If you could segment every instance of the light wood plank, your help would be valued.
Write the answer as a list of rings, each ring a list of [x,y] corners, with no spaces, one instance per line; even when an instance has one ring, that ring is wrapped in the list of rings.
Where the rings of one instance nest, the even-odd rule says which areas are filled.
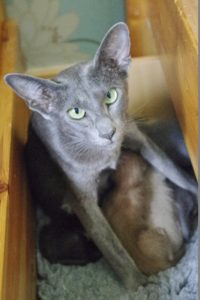
[[[197,69],[198,59],[197,38],[196,34],[197,30],[196,26],[196,20],[191,26],[191,19],[187,16],[192,12],[187,11],[187,8],[195,4],[195,0],[189,1],[187,2],[188,6],[186,6],[186,1],[180,0],[168,0],[162,1],[156,0],[148,1],[149,7],[149,16],[152,25],[157,47],[166,77],[169,91],[171,95],[178,118],[180,122],[196,175],[197,175],[198,155],[198,67]],[[195,19],[196,12],[192,17]],[[192,30],[192,26],[196,28],[195,30]]]
[[[3,0],[0,0],[0,23],[2,23],[5,19],[5,9],[4,5]]]
[[[7,46],[4,50],[2,46],[0,60],[3,64],[3,50],[8,51],[7,55],[10,55],[11,55],[10,60],[6,68],[4,65],[5,70],[1,64],[0,77],[0,88],[1,92],[0,101],[0,180],[3,185],[8,185],[9,181],[10,154],[11,136],[11,132],[12,116],[13,108],[12,104],[13,98],[13,93],[6,88],[2,78],[4,70],[10,72],[15,71],[15,66],[16,56]],[[8,191],[3,191],[5,192],[0,193],[0,238],[1,236],[0,243],[0,291],[1,299],[3,299],[3,282],[5,266],[5,249],[7,230],[8,205],[9,201]],[[14,37],[10,45],[15,46],[16,42],[16,38]],[[3,45],[3,42],[0,44]]]
[[[176,4],[180,12],[181,15],[182,13],[182,17],[191,29],[193,33],[196,40],[198,40],[198,0],[178,0]]]
[[[141,57],[132,59],[131,65],[129,69],[128,83],[129,97],[129,115],[141,119],[151,119],[149,120],[157,119],[161,119],[170,118],[174,113],[170,96],[168,91],[166,82],[165,78],[159,58],[156,56],[150,56],[148,57]]]
[[[15,24],[11,22],[4,22],[4,39],[2,44],[1,59],[2,63],[0,73],[0,88],[1,92],[0,97],[0,182],[8,185],[8,189],[0,194],[0,234],[1,238],[0,247],[0,299],[5,300],[20,300],[35,299],[35,286],[36,282],[35,277],[35,251],[33,231],[33,218],[30,204],[26,177],[23,160],[23,146],[26,140],[27,128],[27,124],[29,115],[22,101],[18,100],[10,88],[7,87],[3,81],[2,76],[7,73],[18,71],[19,53],[17,28]]]
[[[148,6],[147,4],[148,0],[126,0],[126,16],[128,25],[130,30],[131,44],[131,54],[135,59],[135,57],[144,56],[156,55],[156,49],[153,37],[153,34],[149,23],[147,10]]]
[[[0,0],[0,53],[1,51],[3,36],[3,23],[5,19],[5,10],[3,0]],[[1,59],[0,61],[0,69],[1,67]]]

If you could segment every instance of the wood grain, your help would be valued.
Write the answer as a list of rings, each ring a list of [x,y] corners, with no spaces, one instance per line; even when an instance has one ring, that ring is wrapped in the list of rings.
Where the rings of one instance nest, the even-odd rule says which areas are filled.
[[[176,4],[180,14],[182,14],[182,18],[186,20],[184,21],[189,24],[186,25],[189,26],[194,35],[195,39],[198,40],[198,0],[178,0]]]
[[[23,148],[26,138],[27,131],[28,113],[24,105],[5,84],[2,77],[4,74],[18,71],[19,53],[17,28],[15,24],[11,22],[4,22],[2,48],[0,59],[2,63],[0,71],[0,171],[0,176],[1,186],[7,186],[9,187],[0,193],[0,288],[0,300],[20,300],[35,299],[35,249],[34,242],[32,213],[30,203],[26,177],[23,160]]]
[[[197,30],[196,26],[197,22],[197,12],[195,8],[197,5],[196,0],[167,0],[163,1],[153,0],[148,2],[149,17],[151,22],[158,51],[159,51],[161,62],[165,73],[169,91],[171,95],[178,118],[179,119],[184,136],[190,155],[196,175],[197,175],[198,149],[198,71],[197,66],[198,62],[197,35]]]
[[[0,0],[0,23],[4,21],[5,19],[5,10],[3,2],[3,0]]]
[[[159,58],[156,56],[149,56],[145,57],[141,57],[132,59],[131,65],[129,69],[128,84],[129,99],[129,103],[128,110],[130,115],[141,120],[145,120],[147,119],[151,120],[156,119],[156,120],[169,118],[174,115],[174,112],[170,96],[168,90],[165,78]]]
[[[0,51],[1,53],[2,43],[3,27],[3,23],[5,19],[5,11],[3,3],[3,0],[0,0]],[[1,59],[0,61],[0,69],[1,67]]]
[[[1,44],[1,58],[0,81],[0,88],[1,92],[0,101],[0,179],[2,185],[8,185],[9,181],[10,159],[11,132],[12,114],[12,109],[13,93],[5,88],[5,85],[2,78],[4,70],[10,72],[14,71],[15,67],[16,55],[12,53],[7,67],[3,66],[4,61],[3,56],[4,51],[8,50],[8,55],[11,54],[8,48],[2,41]],[[0,194],[0,238],[1,236],[0,243],[0,294],[2,299],[3,288],[3,284],[5,265],[5,254],[6,256],[5,248],[7,232],[7,220],[9,199],[8,190],[7,190]],[[10,44],[11,46],[15,46],[16,42],[16,38],[14,36]],[[11,25],[10,31],[15,32],[15,30]]]
[[[156,49],[152,31],[149,23],[147,9],[148,8],[147,4],[148,0],[126,0],[126,16],[128,25],[130,30],[131,44],[131,55],[134,57],[145,56],[156,55]]]

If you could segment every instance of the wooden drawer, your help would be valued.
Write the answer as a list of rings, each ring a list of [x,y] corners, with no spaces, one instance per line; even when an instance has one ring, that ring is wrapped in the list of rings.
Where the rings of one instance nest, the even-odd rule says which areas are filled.
[[[17,98],[14,94],[3,82],[2,76],[7,73],[19,71],[24,71],[20,63],[21,60],[18,45],[18,37],[16,25],[11,22],[4,22],[0,32],[1,43],[0,48],[0,300],[27,300],[36,299],[36,279],[35,256],[34,215],[29,199],[29,195],[23,158],[23,147],[26,141],[27,135],[27,126],[29,117],[29,113],[23,102]],[[169,96],[168,89],[172,96],[175,95],[171,90],[171,84],[168,79],[168,85],[166,85],[165,80],[158,57],[141,57],[133,61],[132,69],[130,71],[130,97],[131,101],[129,105],[130,113],[142,116],[154,117],[157,111],[152,101],[163,99],[162,108],[166,106],[164,110],[165,115],[171,113],[171,109],[168,105]],[[194,165],[196,167],[196,146],[191,146],[190,141],[193,133],[194,140],[196,145],[196,74],[190,75],[193,83],[190,87],[195,89],[191,94],[182,89],[183,79],[174,72],[174,79],[177,84],[179,93],[174,97],[176,104],[182,107],[183,103],[188,103],[189,96],[193,98],[192,110],[194,114],[190,115],[192,119],[190,123],[185,109],[185,124],[181,117],[180,119],[182,126]],[[196,48],[195,47],[190,61],[196,73]],[[157,39],[157,48],[162,50],[162,39]],[[147,10],[142,10],[141,17],[146,17]],[[151,16],[152,20],[152,27],[156,23],[155,16]],[[142,101],[143,111],[136,111],[141,105]],[[163,10],[165,6],[160,6],[158,4],[158,9]],[[152,5],[156,3],[157,1],[152,1]],[[165,71],[165,65],[162,59],[164,69]],[[165,74],[172,74],[170,68],[170,72]],[[137,5],[142,2],[137,1]],[[179,68],[179,74],[182,75]],[[153,54],[149,52],[145,54]]]

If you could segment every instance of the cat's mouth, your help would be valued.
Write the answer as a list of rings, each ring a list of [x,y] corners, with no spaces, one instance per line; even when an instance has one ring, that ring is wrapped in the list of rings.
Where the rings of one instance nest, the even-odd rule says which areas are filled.
[[[105,147],[114,148],[118,146],[120,141],[121,141],[121,139],[119,135],[115,133],[116,134],[112,136],[114,137],[107,139],[109,138],[104,138],[98,137],[95,141],[96,145],[100,147]]]
[[[101,147],[102,146],[112,146],[113,145],[114,147],[115,142],[112,140],[110,140],[106,139],[100,138],[96,140],[95,143],[96,145]]]
[[[123,132],[122,130],[118,130],[118,127],[110,137],[107,133],[105,136],[100,135],[97,131],[95,135],[94,132],[91,132],[90,139],[93,145],[94,145],[99,148],[105,148],[109,150],[113,150],[117,147],[120,147],[120,145],[122,142],[123,136]]]

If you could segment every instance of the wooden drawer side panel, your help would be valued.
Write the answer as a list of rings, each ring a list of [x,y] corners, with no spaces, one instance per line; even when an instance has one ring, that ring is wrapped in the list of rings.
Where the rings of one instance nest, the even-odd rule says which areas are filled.
[[[181,1],[168,0],[160,1],[153,0],[148,2],[149,4],[149,14],[157,47],[160,57],[167,82],[168,88],[172,98],[176,112],[178,118],[183,132],[186,144],[188,148],[194,169],[197,176],[198,154],[198,66],[198,52],[197,47],[196,32],[193,32],[188,19],[187,18],[187,12],[182,10]],[[192,6],[193,1],[191,1]]]
[[[2,43],[0,79],[0,180],[8,186],[8,190],[0,193],[0,233],[1,237],[0,244],[0,300],[20,300],[35,299],[35,248],[34,243],[32,214],[30,205],[24,165],[23,160],[23,148],[26,138],[28,118],[28,114],[25,106],[4,83],[2,76],[7,73],[19,71],[17,66],[19,62],[18,37],[16,24],[10,22],[4,22],[4,39]]]

